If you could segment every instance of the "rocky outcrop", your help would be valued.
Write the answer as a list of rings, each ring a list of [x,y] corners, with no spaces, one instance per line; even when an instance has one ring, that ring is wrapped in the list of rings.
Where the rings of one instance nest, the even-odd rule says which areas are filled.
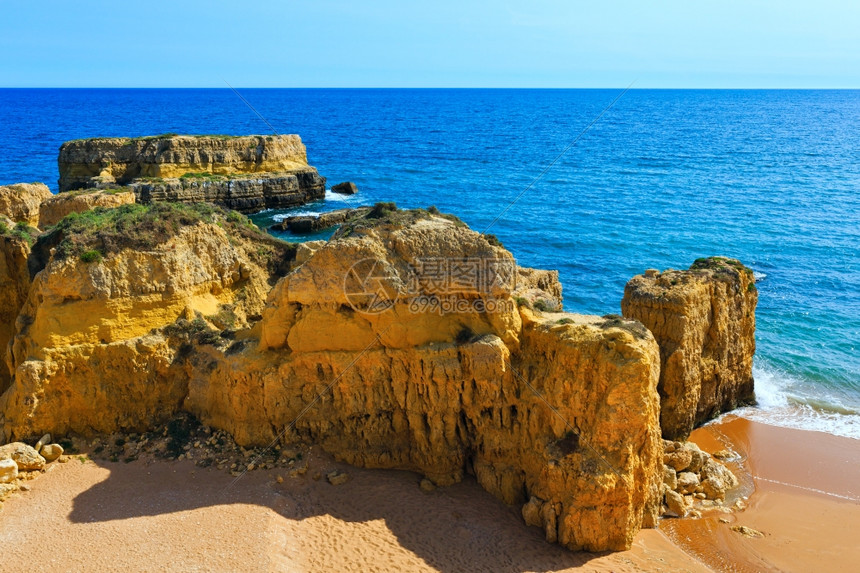
[[[702,511],[723,506],[728,492],[738,486],[739,482],[732,472],[692,442],[676,442],[664,440],[662,493],[663,497],[662,515],[668,517],[683,517],[689,514],[700,515]]]
[[[315,215],[307,215],[287,217],[281,221],[271,226],[270,229],[274,231],[285,232],[290,232],[296,234],[306,234],[321,231],[344,223],[350,220],[367,215],[371,209],[370,207],[361,207],[353,209],[341,209]]]
[[[264,136],[192,136],[164,135],[144,138],[104,138],[68,141],[62,145],[59,156],[60,190],[65,191],[90,187],[101,188],[128,186],[141,203],[160,201],[183,202],[213,202],[245,213],[297,205],[325,197],[325,180],[307,162],[305,147],[298,135]]]
[[[39,225],[40,207],[43,201],[53,196],[47,186],[42,183],[20,183],[15,185],[0,186],[0,216],[6,216],[14,223],[25,223],[35,227]]]
[[[110,211],[89,213],[65,220],[38,240],[33,253],[50,251],[41,270],[37,268],[25,302],[18,315],[9,361],[15,382],[0,399],[0,434],[23,437],[74,432],[86,434],[145,428],[175,411],[185,397],[188,378],[181,359],[193,343],[223,343],[222,333],[241,328],[260,315],[275,277],[284,271],[284,260],[291,258],[292,248],[260,233],[238,214],[229,214],[209,206],[128,205]]]
[[[101,190],[73,191],[50,196],[42,202],[39,213],[38,226],[43,229],[54,225],[71,213],[80,213],[97,207],[112,208],[136,202],[134,192],[115,189],[113,190]]]
[[[658,349],[648,331],[631,332],[625,323],[607,325],[603,318],[557,314],[542,316],[512,304],[514,261],[506,250],[490,245],[483,237],[447,219],[426,214],[408,222],[342,228],[331,243],[316,249],[308,260],[275,287],[262,320],[260,342],[226,358],[212,351],[198,361],[184,406],[207,424],[228,429],[241,444],[267,444],[285,429],[289,440],[311,440],[349,463],[367,467],[407,469],[420,472],[437,485],[449,485],[471,472],[483,487],[509,504],[540,500],[541,525],[549,539],[571,548],[603,549],[627,547],[641,524],[653,524],[659,504],[662,454],[657,427]],[[463,259],[502,266],[509,273],[503,282],[490,282],[486,291],[478,287],[455,289],[461,312],[436,312],[415,302],[442,294],[430,287],[431,270],[420,259],[434,262]],[[385,297],[388,304],[376,308],[343,281],[353,272],[373,278],[372,296]]]
[[[0,441],[36,438],[44,433],[85,435],[151,429],[178,411],[188,412],[209,427],[229,432],[242,447],[264,447],[274,442],[317,444],[339,459],[363,467],[405,469],[423,474],[425,490],[458,482],[468,473],[499,500],[520,506],[526,523],[540,527],[549,541],[592,551],[628,548],[640,527],[654,526],[663,502],[681,507],[685,493],[723,475],[700,457],[667,451],[660,439],[660,349],[654,336],[638,322],[617,316],[596,317],[541,310],[560,307],[561,290],[556,273],[518,267],[510,252],[451,217],[428,210],[403,211],[385,203],[343,223],[331,240],[292,247],[254,231],[245,218],[203,205],[132,205],[67,217],[39,239],[30,257],[31,286],[17,320],[10,356],[14,382],[0,398]],[[722,288],[710,269],[685,279]],[[667,464],[676,472],[671,495],[666,488]],[[701,462],[693,484],[694,458]],[[331,483],[349,479],[337,473]]]
[[[661,399],[661,426],[665,439],[685,439],[694,427],[722,413],[754,400],[752,364],[755,347],[755,309],[757,302],[757,291],[752,271],[736,260],[720,257],[696,260],[688,271],[649,271],[630,280],[626,286],[621,306],[624,316],[642,322],[654,335],[660,347],[661,371],[658,389]]]
[[[333,193],[348,195],[352,195],[358,192],[357,186],[352,182],[343,182],[338,184],[333,185],[331,189]]]

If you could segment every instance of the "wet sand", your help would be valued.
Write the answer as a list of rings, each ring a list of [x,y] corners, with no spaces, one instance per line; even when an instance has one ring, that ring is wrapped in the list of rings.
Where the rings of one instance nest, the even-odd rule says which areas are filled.
[[[278,470],[252,471],[237,481],[225,472],[195,467],[191,462],[139,461],[130,463],[84,462],[74,458],[30,482],[31,491],[14,494],[0,511],[0,571],[354,571],[490,571],[494,572],[780,570],[799,571],[852,570],[860,560],[855,531],[860,530],[860,441],[772,427],[737,419],[697,430],[693,439],[709,452],[729,447],[740,454],[740,466],[750,471],[748,509],[732,515],[716,514],[699,519],[663,520],[659,529],[641,531],[631,551],[601,554],[573,553],[545,542],[539,529],[524,526],[516,508],[505,507],[470,480],[425,494],[418,486],[419,476],[408,472],[357,469],[338,463],[316,449],[311,452],[308,474],[277,483]],[[335,469],[346,471],[351,479],[337,487],[312,476]],[[763,538],[748,538],[730,529],[739,523],[762,532]]]

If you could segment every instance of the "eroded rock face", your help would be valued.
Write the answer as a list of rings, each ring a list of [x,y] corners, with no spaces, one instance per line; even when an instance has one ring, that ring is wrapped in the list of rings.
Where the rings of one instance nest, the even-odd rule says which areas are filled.
[[[45,267],[36,274],[18,318],[8,362],[15,381],[0,399],[0,432],[5,439],[34,437],[49,432],[54,434],[108,432],[146,428],[177,410],[187,391],[187,377],[181,357],[194,337],[207,336],[208,344],[220,341],[219,331],[247,327],[249,318],[260,316],[273,278],[268,264],[277,267],[276,257],[285,257],[285,250],[257,232],[246,231],[246,222],[231,223],[216,212],[211,222],[202,219],[180,228],[173,236],[156,238],[147,250],[116,245],[92,259],[84,260],[91,247],[105,249],[106,229],[77,246],[83,254],[66,253],[65,242],[55,247]],[[138,206],[129,206],[142,232],[148,226],[146,218],[162,219],[169,205],[157,212]],[[75,230],[64,225],[54,231],[68,242],[76,238]]]
[[[104,188],[128,185],[142,204],[157,201],[186,202],[213,202],[245,213],[296,205],[324,197],[326,181],[307,162],[305,147],[298,135],[232,137],[226,136],[189,136],[167,135],[143,138],[101,138],[65,142],[59,151],[60,192],[91,187]]]
[[[43,229],[54,225],[71,213],[80,213],[97,207],[112,208],[135,202],[135,194],[129,191],[114,190],[108,191],[98,190],[79,192],[69,192],[51,196],[43,201],[40,208],[38,226]]]
[[[621,306],[624,316],[642,322],[654,335],[660,347],[662,367],[658,389],[661,397],[661,424],[663,436],[668,439],[685,439],[694,427],[722,413],[754,400],[752,368],[755,345],[755,309],[758,297],[752,271],[733,259],[714,257],[699,260],[687,271],[650,272],[633,278],[627,284]]]
[[[664,495],[664,480],[700,464],[699,482],[726,477],[691,453],[666,470],[660,432],[660,349],[653,335],[635,320],[540,311],[530,300],[559,301],[561,292],[556,273],[519,268],[509,252],[450,217],[427,212],[404,212],[386,204],[361,219],[346,222],[330,242],[302,246],[291,271],[274,285],[272,269],[258,259],[265,239],[243,235],[244,223],[227,218],[179,223],[176,231],[144,248],[128,246],[120,231],[75,237],[69,218],[54,229],[56,244],[40,238],[33,282],[18,319],[11,358],[15,379],[0,401],[0,440],[35,438],[48,431],[55,435],[147,429],[181,408],[209,426],[229,431],[242,446],[268,445],[274,440],[315,442],[340,459],[359,466],[414,470],[436,485],[452,484],[471,473],[484,488],[506,503],[522,505],[528,523],[541,527],[547,539],[573,549],[602,550],[628,548],[640,526],[654,526]],[[121,207],[137,218],[141,205]],[[237,333],[222,337],[231,319]],[[160,228],[134,219],[138,229]],[[82,258],[97,246],[101,256]]]
[[[391,305],[378,313],[362,312],[344,291],[344,279],[359,260],[376,259],[384,291],[420,265],[419,258],[494,259],[514,264],[508,252],[489,244],[475,232],[438,217],[429,216],[400,229],[396,225],[345,231],[346,237],[316,249],[306,262],[276,285],[263,316],[260,343],[228,357],[212,353],[198,358],[185,407],[207,424],[228,429],[243,445],[266,444],[295,420],[290,439],[310,439],[346,462],[367,467],[408,469],[422,473],[438,485],[452,484],[471,472],[485,489],[505,502],[538,505],[528,519],[539,521],[548,539],[574,549],[619,549],[628,547],[641,524],[653,525],[659,507],[662,465],[656,386],[660,358],[651,334],[600,318],[559,314],[541,315],[509,305],[499,312],[437,313],[410,308],[410,300],[430,293],[391,297]],[[508,284],[495,286],[494,300],[511,301],[515,286]],[[488,294],[461,288],[458,298],[473,301]],[[319,392],[324,397],[299,416]]]
[[[26,223],[34,227],[38,227],[40,214],[40,204],[53,195],[44,183],[20,183],[15,185],[0,186],[0,215],[6,216],[14,223]]]
[[[11,381],[11,371],[6,359],[9,344],[14,333],[16,320],[27,298],[30,285],[30,276],[28,270],[28,257],[30,253],[30,244],[22,238],[11,236],[0,236],[0,396],[7,389]]]

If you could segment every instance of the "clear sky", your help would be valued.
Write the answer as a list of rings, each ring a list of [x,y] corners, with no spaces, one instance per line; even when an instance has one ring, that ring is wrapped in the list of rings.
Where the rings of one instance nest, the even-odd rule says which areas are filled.
[[[636,87],[786,87],[860,87],[860,1],[774,0],[665,1],[629,0],[360,1],[308,0],[202,1],[0,0],[0,87],[225,87],[222,77],[237,87],[620,87],[637,80]]]

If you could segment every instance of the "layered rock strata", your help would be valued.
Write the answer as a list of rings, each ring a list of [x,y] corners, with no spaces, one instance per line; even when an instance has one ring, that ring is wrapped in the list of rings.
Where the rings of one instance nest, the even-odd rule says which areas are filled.
[[[736,260],[723,257],[698,259],[687,271],[649,271],[630,280],[626,286],[621,306],[624,317],[640,321],[652,332],[660,347],[661,369],[658,389],[661,399],[661,426],[664,439],[685,439],[694,427],[724,412],[754,401],[752,366],[755,349],[755,312],[758,296],[752,271]]]
[[[281,221],[271,226],[270,230],[282,232],[290,232],[296,234],[306,234],[321,231],[344,223],[348,221],[368,214],[371,209],[370,207],[363,207],[352,209],[340,209],[316,215],[293,216],[287,217]]]
[[[104,138],[69,141],[62,145],[59,156],[60,192],[89,187],[108,188],[120,185],[129,187],[141,203],[160,201],[185,202],[211,202],[246,213],[298,205],[325,197],[325,180],[307,163],[306,150],[298,135],[264,136],[191,136],[166,135],[142,138]]]

